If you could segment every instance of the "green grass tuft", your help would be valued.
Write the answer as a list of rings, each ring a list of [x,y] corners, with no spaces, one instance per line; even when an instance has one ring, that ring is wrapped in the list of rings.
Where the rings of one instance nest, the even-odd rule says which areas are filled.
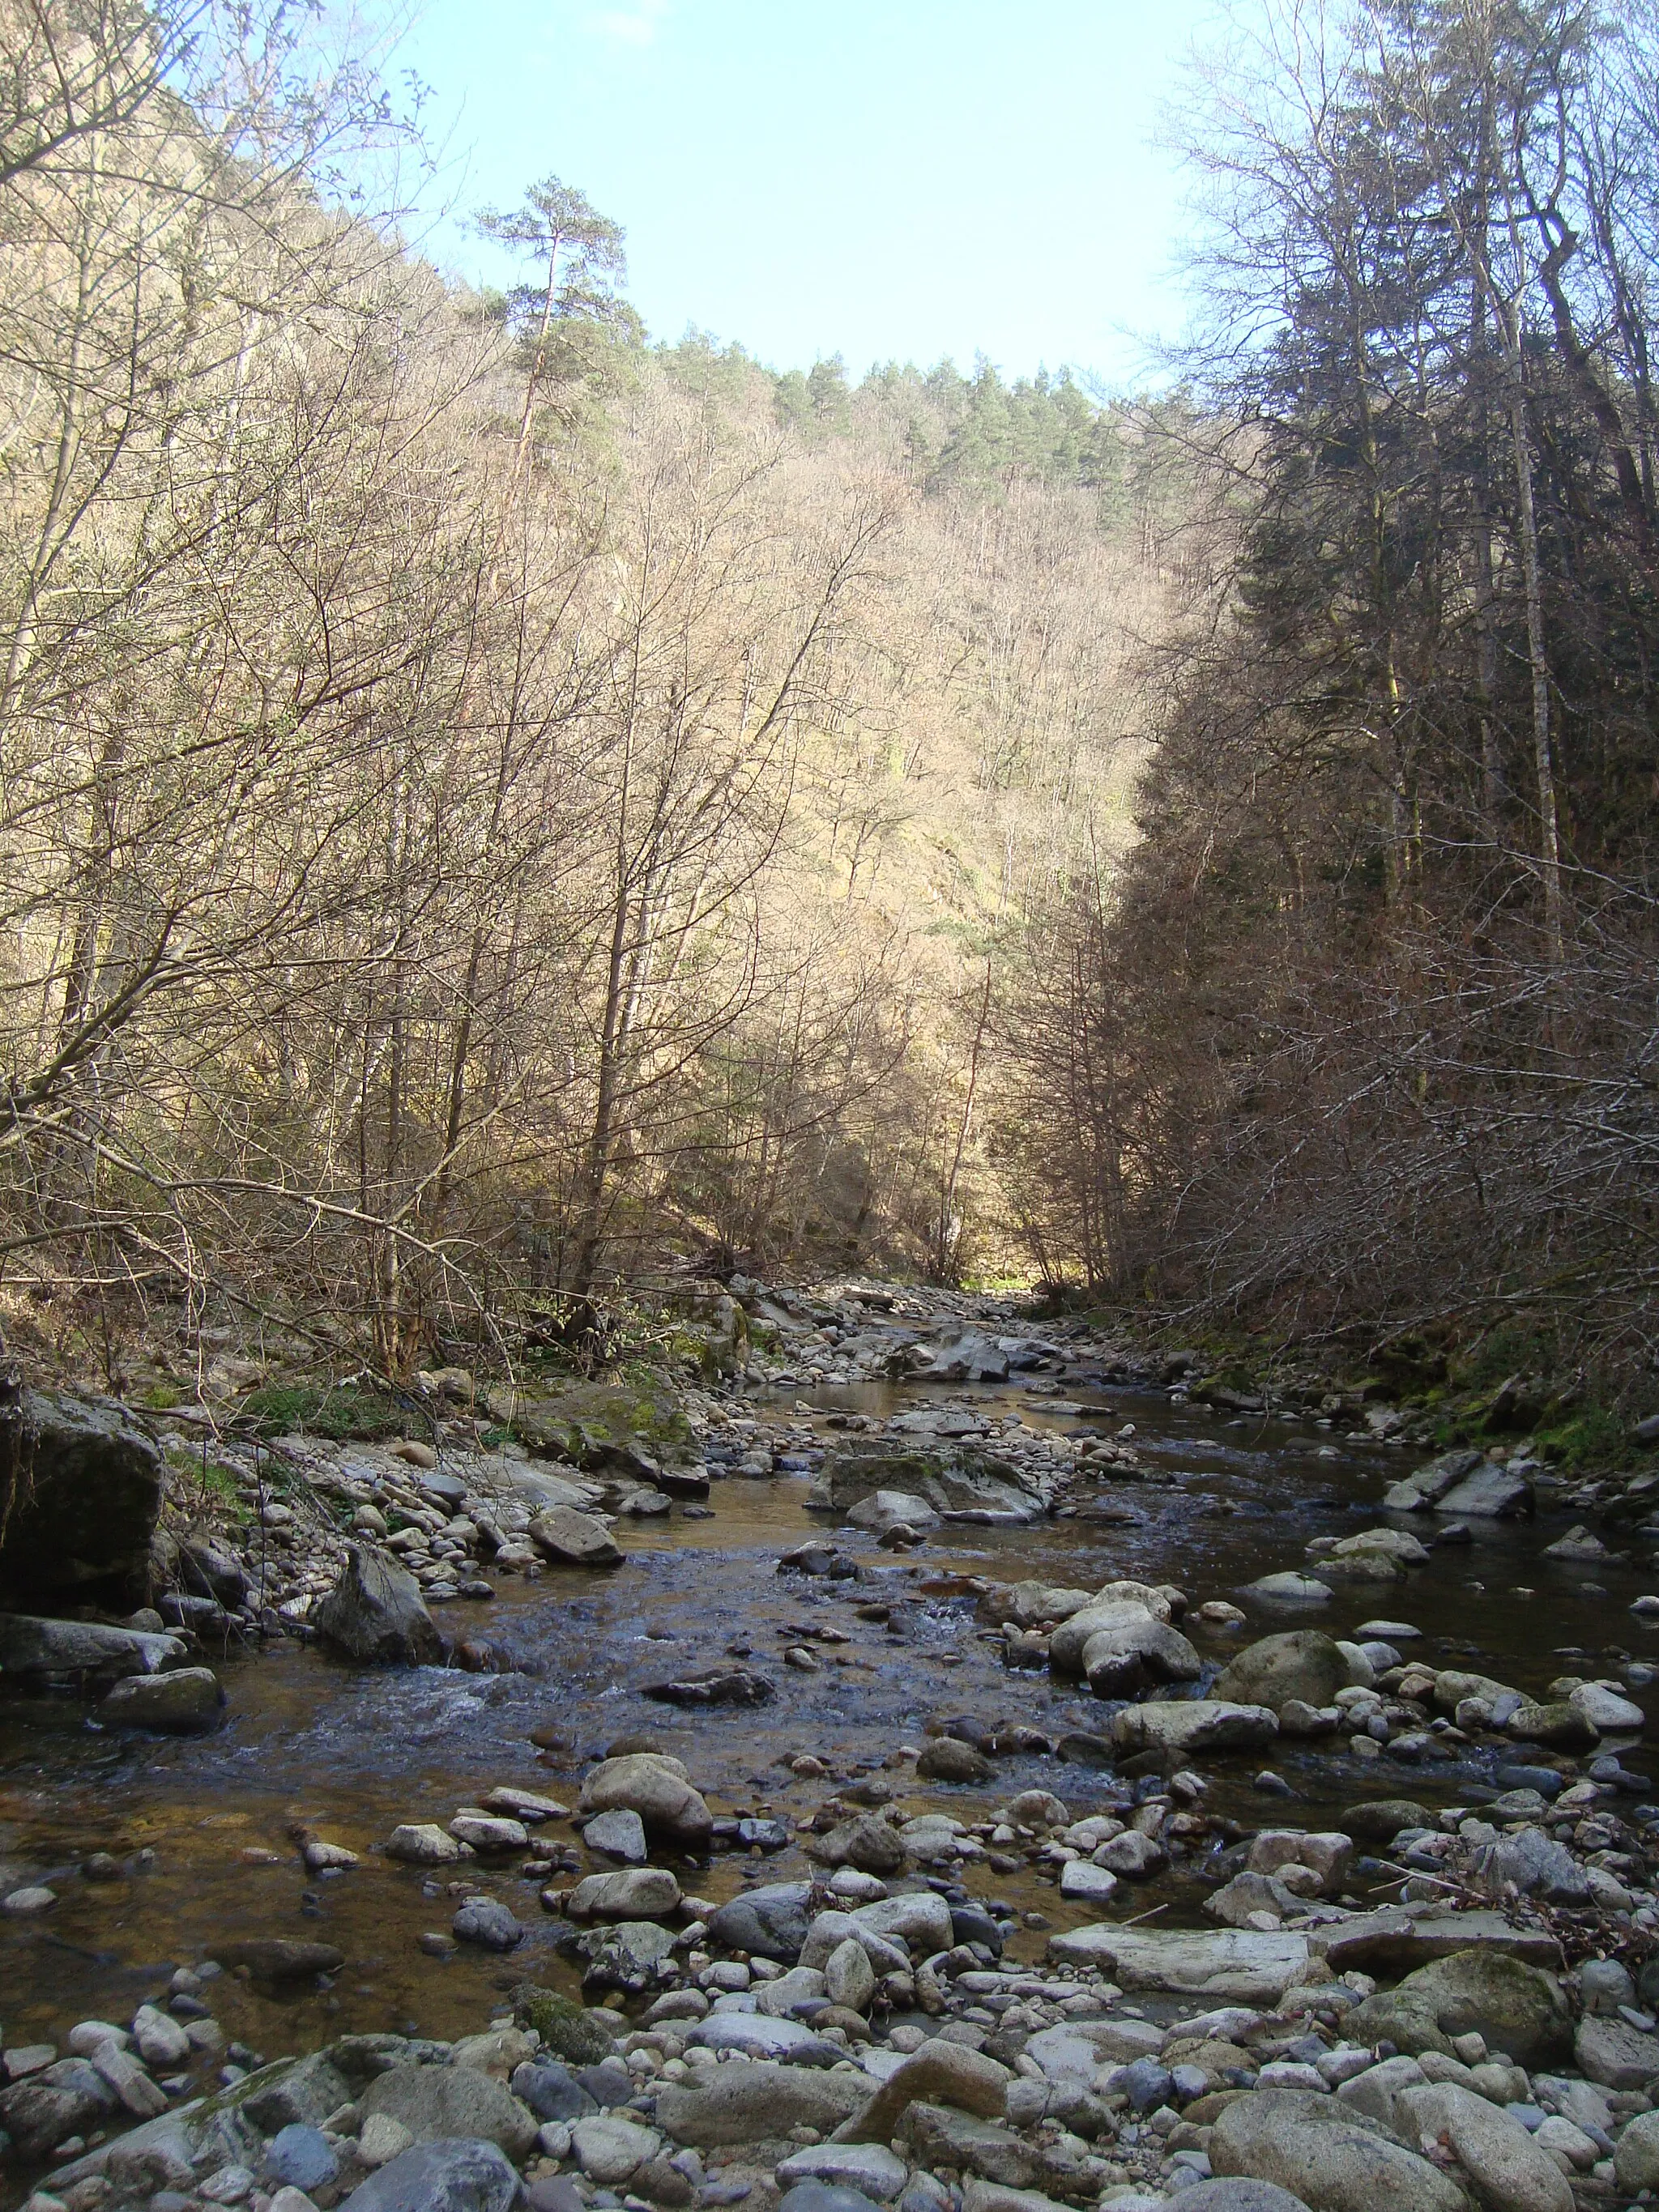
[[[241,1415],[254,1421],[260,1435],[273,1436],[301,1431],[337,1441],[353,1439],[373,1441],[404,1434],[419,1416],[387,1393],[356,1385],[270,1384],[251,1392],[242,1402]]]

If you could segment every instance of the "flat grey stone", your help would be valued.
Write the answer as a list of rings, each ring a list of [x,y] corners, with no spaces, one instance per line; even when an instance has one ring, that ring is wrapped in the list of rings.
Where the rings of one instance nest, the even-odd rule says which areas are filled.
[[[757,2014],[717,2013],[692,2027],[686,2038],[689,2045],[710,2049],[734,2051],[746,2055],[796,2063],[831,2064],[846,2055],[833,2045],[824,2043],[799,2021]]]

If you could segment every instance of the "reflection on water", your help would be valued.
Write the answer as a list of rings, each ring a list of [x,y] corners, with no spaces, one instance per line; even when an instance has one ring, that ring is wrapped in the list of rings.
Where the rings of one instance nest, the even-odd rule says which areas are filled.
[[[896,1559],[854,1530],[841,1534],[865,1571],[858,1583],[805,1583],[775,1572],[776,1554],[823,1522],[804,1511],[805,1480],[724,1480],[711,1493],[716,1517],[621,1525],[622,1569],[502,1583],[489,1635],[530,1670],[488,1678],[438,1670],[359,1674],[291,1645],[227,1668],[228,1723],[209,1740],[156,1741],[106,1734],[72,1701],[20,1702],[0,1712],[0,1873],[52,1882],[62,1901],[46,1918],[0,1925],[0,2021],[8,2042],[56,2039],[88,2012],[124,2019],[172,1965],[201,1960],[228,1931],[331,1941],[348,1958],[333,1990],[278,2001],[236,1984],[215,2002],[228,2032],[264,2051],[301,2048],[345,2030],[419,2026],[438,2034],[474,2027],[495,1991],[533,1974],[568,1984],[550,1953],[535,1882],[482,1863],[468,1877],[513,1905],[529,1933],[514,1956],[428,1957],[416,1939],[449,1926],[453,1899],[373,1851],[399,1820],[445,1820],[496,1783],[517,1782],[573,1801],[582,1766],[618,1736],[647,1729],[680,1753],[720,1814],[772,1808],[803,1820],[827,1792],[779,1763],[802,1749],[820,1753],[843,1780],[920,1735],[930,1716],[1032,1722],[1053,1733],[1100,1727],[1105,1714],[1085,1690],[1004,1670],[973,1617],[971,1598],[925,1594],[939,1571],[1092,1586],[1118,1575],[1179,1583],[1196,1602],[1299,1560],[1310,1538],[1366,1526],[1408,1455],[1275,1420],[1231,1421],[1147,1394],[1085,1392],[1084,1420],[1110,1434],[1133,1421],[1136,1450],[1159,1480],[1103,1485],[1097,1494],[1133,1520],[1055,1519],[1031,1529],[943,1528],[920,1555]],[[1540,1559],[1562,1517],[1530,1528],[1495,1524],[1398,1583],[1359,1583],[1320,1608],[1255,1608],[1249,1630],[1192,1632],[1218,1665],[1249,1635],[1305,1624],[1345,1635],[1371,1617],[1407,1620],[1425,1632],[1416,1652],[1466,1655],[1530,1692],[1561,1672],[1616,1672],[1618,1652],[1659,1647],[1626,1608],[1652,1578],[1644,1561],[1572,1566]],[[1310,1826],[1359,1795],[1405,1794],[1445,1804],[1486,1767],[1375,1765],[1286,1742],[1273,1756],[1297,1796],[1284,1805],[1253,1793],[1249,1759],[1217,1761],[1211,1806],[1256,1826],[1267,1811]],[[688,1713],[642,1698],[644,1686],[740,1652],[776,1686],[763,1710]],[[1048,1757],[1006,1761],[993,1790],[926,1788],[906,1798],[972,1820],[1017,1789],[1042,1783],[1081,1809],[1099,1799],[1106,1778]],[[1001,1878],[978,1869],[969,1886],[1069,1924],[1091,1917],[1022,1875]],[[307,1876],[288,1832],[299,1823],[365,1855],[362,1867],[333,1880]],[[818,1411],[881,1415],[930,1394],[872,1384],[813,1392]],[[1078,1422],[1013,1389],[972,1393],[975,1407],[1067,1430]],[[1134,1910],[1164,1903],[1166,1920],[1194,1917],[1201,1890],[1190,1873],[1147,1885]],[[846,1632],[811,1674],[782,1665],[782,1650],[826,1626]],[[716,1899],[738,1888],[749,1863],[728,1855],[686,1885]],[[96,1886],[75,1871],[97,1849],[126,1861],[127,1879]],[[550,1767],[530,1739],[548,1723],[569,1732],[572,1763]],[[893,1626],[859,1619],[856,1606],[895,1601]],[[769,1875],[802,1869],[793,1850],[765,1864]],[[478,1622],[477,1608],[454,1607],[448,1625]]]

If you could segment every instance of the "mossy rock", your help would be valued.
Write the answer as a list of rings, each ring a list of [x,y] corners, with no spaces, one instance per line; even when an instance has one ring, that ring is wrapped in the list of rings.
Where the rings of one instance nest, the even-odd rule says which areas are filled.
[[[537,2030],[544,2046],[568,2065],[593,2065],[611,2055],[614,2048],[614,2038],[588,2011],[571,2000],[538,1984],[520,1984],[513,1993],[515,2021],[521,2026]]]
[[[1371,1997],[1345,2017],[1344,2031],[1352,2041],[1371,2044],[1386,2038],[1413,2057],[1426,2050],[1450,2051],[1450,2038],[1477,2030],[1492,2049],[1500,2049],[1527,2069],[1571,2055],[1573,2019],[1556,1977],[1496,1950],[1472,1948],[1431,1962],[1407,1977],[1393,1991]]]
[[[1429,2051],[1453,2057],[1450,2039],[1441,2030],[1427,1999],[1400,1990],[1375,1995],[1343,2016],[1344,2036],[1373,2046],[1387,2039],[1400,2052],[1415,2058]]]
[[[697,1458],[695,1438],[678,1389],[665,1379],[578,1384],[554,1396],[534,1399],[501,1386],[485,1394],[487,1409],[494,1418],[509,1425],[518,1437],[532,1449],[596,1472],[614,1468],[636,1472],[641,1457],[669,1464],[684,1464]]]
[[[938,1513],[980,1509],[1034,1516],[1039,1510],[1024,1469],[1018,1464],[975,1446],[946,1443],[924,1448],[898,1449],[861,1443],[838,1446],[827,1454],[822,1474],[805,1500],[810,1510],[843,1511],[878,1491],[893,1490],[920,1497]]]

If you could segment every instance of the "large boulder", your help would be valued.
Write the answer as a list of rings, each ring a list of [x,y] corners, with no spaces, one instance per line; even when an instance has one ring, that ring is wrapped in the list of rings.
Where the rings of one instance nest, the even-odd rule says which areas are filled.
[[[1511,1474],[1479,1452],[1460,1451],[1441,1455],[1389,1489],[1382,1503],[1392,1510],[1431,1510],[1460,1517],[1510,1517],[1533,1512],[1534,1502],[1533,1486],[1524,1476]]]
[[[921,1958],[950,1947],[953,1940],[951,1909],[944,1899],[929,1891],[920,1891],[875,1901],[855,1908],[850,1917],[879,1937],[907,1942]]]
[[[1659,2112],[1640,2113],[1629,2121],[1620,2137],[1615,2155],[1615,2179],[1619,2189],[1632,2197],[1644,2191],[1659,2190]]]
[[[1481,2203],[1504,2212],[1574,2212],[1574,2194],[1564,2174],[1520,2122],[1484,2096],[1457,2084],[1425,2082],[1401,2091],[1395,2108],[1420,2140],[1444,2142],[1474,2182]]]
[[[1510,1733],[1522,1741],[1539,1743],[1553,1749],[1572,1752],[1590,1749],[1600,1741],[1600,1729],[1582,1708],[1567,1700],[1543,1701],[1523,1700],[1509,1717],[1506,1724]]]
[[[584,1991],[595,1994],[613,1989],[634,1996],[659,1986],[662,1971],[672,1959],[673,1936],[669,1929],[655,1921],[638,1920],[602,1923],[579,1940],[578,1950],[586,1960],[583,1979]]]
[[[681,1893],[679,1881],[671,1871],[642,1866],[591,1875],[579,1882],[565,1900],[566,1915],[575,1921],[655,1919],[665,1917],[679,1905]]]
[[[514,2159],[523,2159],[536,2139],[537,2122],[527,2108],[501,2082],[471,2067],[398,2065],[372,2080],[358,2101],[363,2118],[381,2113],[403,2124],[419,2144],[459,2137],[486,2140]]]
[[[1408,1974],[1393,1992],[1369,1999],[1344,2019],[1345,2033],[1353,2040],[1375,2041],[1386,2035],[1402,2048],[1409,2047],[1390,2025],[1404,2009],[1419,2010],[1447,2039],[1474,2031],[1484,2036],[1490,2048],[1503,2050],[1524,2068],[1566,2057],[1572,2046],[1572,2017],[1556,1976],[1495,1950],[1473,1948],[1453,1953]]]
[[[149,1633],[90,1622],[50,1620],[20,1614],[0,1614],[0,1675],[34,1680],[69,1674],[122,1678],[184,1666],[188,1656],[186,1645],[176,1636]]]
[[[655,2117],[658,2125],[679,2142],[703,2148],[786,2136],[796,2127],[811,2127],[826,2135],[864,2109],[876,2088],[867,2077],[766,2061],[731,2058],[696,2078],[666,2084],[657,2091]]]
[[[623,1557],[603,1518],[562,1505],[551,1505],[537,1515],[530,1523],[529,1534],[544,1557],[553,1564],[605,1568],[621,1564]]]
[[[1659,2041],[1622,2020],[1591,2016],[1581,2020],[1574,2039],[1574,2059],[1587,2078],[1616,2092],[1645,2089],[1659,2076]]]
[[[799,1958],[808,1934],[811,1884],[804,1881],[757,1887],[721,1905],[708,1917],[709,1933],[714,1941],[729,1948],[741,1950],[789,1966]]]
[[[239,1559],[212,1534],[198,1532],[186,1538],[179,1546],[178,1559],[179,1577],[187,1590],[212,1600],[227,1609],[234,1610],[246,1600],[250,1587],[248,1575]]]
[[[1082,1655],[1083,1671],[1095,1695],[1108,1699],[1130,1697],[1149,1687],[1172,1682],[1198,1680],[1203,1664],[1192,1643],[1176,1629],[1148,1615],[1144,1620],[1098,1629],[1084,1644]]]
[[[118,2102],[114,2093],[88,2063],[79,2058],[59,2062],[0,2091],[0,2124],[12,2137],[23,2158],[41,2160],[69,2136],[87,2132],[114,2109]]]
[[[935,2039],[910,2056],[888,2077],[858,2118],[843,2124],[841,2139],[885,2142],[891,2137],[905,2109],[914,2101],[951,2105],[986,2118],[1001,2118],[1005,2113],[1007,2087],[1013,2077],[1008,2069],[987,2054]]]
[[[1036,1579],[1027,1579],[1012,1584],[991,1583],[979,1601],[976,1617],[994,1626],[1012,1624],[1023,1631],[1063,1621],[1092,1604],[1093,1593],[1081,1589],[1052,1585]]]
[[[1087,1605],[1069,1613],[1054,1630],[1049,1638],[1049,1662],[1054,1674],[1079,1677],[1084,1672],[1083,1653],[1094,1636],[1114,1631],[1133,1632],[1147,1621],[1168,1621],[1169,1609],[1152,1606],[1137,1597],[1115,1595],[1108,1599],[1095,1595]]]
[[[871,1493],[849,1508],[845,1517],[851,1524],[880,1534],[899,1525],[921,1531],[939,1526],[939,1515],[923,1498],[899,1490],[882,1489]]]
[[[1530,1480],[1492,1462],[1484,1462],[1436,1503],[1435,1511],[1462,1517],[1511,1517],[1531,1515],[1534,1509],[1534,1492]]]
[[[1258,1747],[1270,1742],[1278,1734],[1277,1717],[1267,1705],[1211,1699],[1154,1701],[1126,1706],[1112,1717],[1111,1739],[1121,1753],[1132,1754],[1154,1749],[1189,1758],[1229,1749]]]
[[[828,1452],[822,1472],[805,1499],[810,1509],[846,1514],[848,1509],[879,1492],[894,1491],[921,1498],[934,1513],[947,1518],[966,1512],[988,1512],[1023,1520],[1036,1517],[1043,1506],[1030,1474],[1018,1462],[978,1446],[945,1443],[906,1447],[889,1441],[860,1439]]]
[[[553,1397],[532,1398],[504,1384],[485,1391],[485,1407],[496,1419],[509,1423],[532,1450],[592,1473],[613,1474],[654,1483],[674,1470],[701,1467],[701,1455],[678,1389],[665,1378],[639,1382],[580,1383]]]
[[[833,2066],[845,2055],[840,2047],[817,2037],[808,2025],[790,2017],[759,2013],[712,2012],[706,2019],[690,2025],[686,2032],[687,2045],[793,2064]]]
[[[1160,1930],[1099,1923],[1050,1936],[1048,1954],[1058,1963],[1096,1968],[1123,1987],[1198,1995],[1243,2004],[1275,2004],[1286,1990],[1308,1980],[1310,1955],[1307,1937],[1299,1933],[1225,1929],[1213,1931]]]
[[[353,1543],[347,1547],[347,1562],[334,1588],[313,1608],[309,1619],[324,1643],[337,1655],[362,1663],[416,1665],[439,1662],[445,1648],[414,1577],[378,1548]]]
[[[1036,2192],[1022,2201],[1035,2212],[1036,2202],[1064,2193],[1092,2193],[1085,2171],[1060,2145],[1018,2134],[1005,2127],[964,2115],[951,2107],[918,2100],[909,2105],[896,2131],[895,2138],[915,2163],[933,2172],[943,2166],[975,2174],[1007,2191]]]
[[[1522,1895],[1534,1895],[1555,1904],[1582,1904],[1589,1896],[1589,1881],[1583,1868],[1565,1845],[1534,1826],[1522,1826],[1512,1833],[1505,1832],[1475,1853],[1474,1872],[1476,1885],[1486,1894],[1501,1901],[1510,1884]]]
[[[123,1612],[146,1604],[150,1597],[150,1548],[167,1479],[166,1462],[157,1444],[134,1425],[125,1410],[111,1401],[23,1394],[22,1456],[16,1492],[0,1525],[0,1601],[99,1602]]]
[[[1303,2199],[1270,2182],[1241,2177],[1228,2177],[1202,2180],[1192,2188],[1182,2191],[1182,2212],[1312,2212]]]
[[[211,1954],[225,1969],[246,1968],[250,1979],[277,1990],[337,1971],[343,1963],[343,1954],[333,1945],[278,1937],[246,1937],[217,1943]],[[283,2078],[291,2091],[295,2080],[310,2077],[319,2062],[306,2058],[295,2066],[284,2066]],[[292,2121],[313,2124],[335,2107],[325,2105],[321,2114],[294,2109],[284,2112],[276,2126]]]
[[[1437,1456],[1392,1486],[1382,1501],[1389,1510],[1402,1511],[1427,1510],[1485,1462],[1485,1455],[1478,1449],[1460,1449]]]
[[[579,1802],[579,1814],[588,1816],[621,1808],[638,1814],[648,1835],[660,1837],[696,1852],[708,1844],[714,1820],[702,1795],[691,1786],[684,1765],[669,1755],[639,1752],[601,1761],[585,1778]]]
[[[1229,2103],[1214,2122],[1208,2152],[1215,2176],[1239,2175],[1274,2184],[1321,2212],[1469,2212],[1466,2193],[1449,2177],[1399,2142],[1386,2127],[1333,2099],[1300,2091],[1261,2090]]]
[[[1405,1907],[1386,1907],[1328,1922],[1310,1931],[1310,1947],[1334,1975],[1355,1969],[1389,1979],[1462,1952],[1477,1949],[1501,1952],[1529,1966],[1559,1972],[1565,1966],[1560,1943],[1547,1929],[1514,1924],[1500,1912],[1475,1909],[1448,1910],[1443,1904],[1433,1900]]]
[[[99,1718],[105,1725],[172,1734],[203,1734],[216,1725],[226,1701],[223,1690],[211,1669],[198,1667],[179,1668],[162,1674],[134,1675],[117,1680],[99,1709]]]
[[[907,1849],[897,1831],[878,1814],[864,1812],[842,1821],[821,1836],[812,1837],[808,1844],[809,1852],[823,1864],[836,1868],[848,1866],[879,1876],[899,1872],[906,1864]]]
[[[520,2197],[520,2179],[512,2164],[493,2141],[457,2138],[417,2142],[380,2167],[346,2197],[341,2212],[508,2212]]]
[[[1382,1799],[1360,1802],[1345,1808],[1339,1815],[1338,1826],[1358,1842],[1369,1844],[1388,1844],[1406,1826],[1433,1826],[1436,1815],[1417,1802],[1401,1799]]]
[[[1356,1678],[1353,1665],[1334,1640],[1322,1632],[1310,1629],[1282,1632],[1259,1639],[1237,1654],[1213,1686],[1212,1695],[1218,1699],[1271,1707],[1276,1711],[1293,1698],[1317,1709],[1329,1705],[1338,1690],[1351,1686]]]

